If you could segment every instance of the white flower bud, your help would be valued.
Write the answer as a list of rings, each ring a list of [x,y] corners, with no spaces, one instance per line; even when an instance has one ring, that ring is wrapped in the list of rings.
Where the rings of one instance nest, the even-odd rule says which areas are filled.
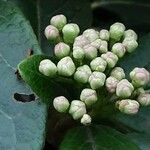
[[[112,50],[110,50],[120,58],[123,57],[126,51],[125,46],[121,43],[116,43],[112,46]]]
[[[115,23],[114,24],[110,26],[110,31],[109,29],[110,34],[110,38],[116,41],[119,41],[124,34],[125,28],[125,26],[121,23],[117,23],[119,22]]]
[[[78,25],[73,23],[68,23],[70,24],[66,24],[63,28],[62,30],[64,41],[67,43],[73,43],[75,38],[77,37],[80,31],[79,26]]]
[[[58,74],[64,76],[69,76],[73,75],[73,74],[75,71],[75,66],[73,60],[68,56],[63,58],[58,62],[58,65],[57,63]]]
[[[150,94],[146,93],[141,93],[143,94],[140,94],[137,100],[142,106],[146,106],[150,105]]]
[[[74,46],[76,47],[73,47],[73,56],[75,59],[82,60],[84,58],[85,54],[83,48],[82,48],[78,46]]]
[[[103,58],[99,57],[98,57],[94,59],[93,59],[90,64],[90,66],[93,71],[97,71],[104,72],[106,68],[107,64],[107,63]]]
[[[119,81],[120,80],[118,80],[115,78],[111,76],[107,78],[106,81],[105,85],[106,85],[107,90],[111,93],[115,93],[116,92],[116,88]]]
[[[115,54],[111,52],[107,52],[106,54],[102,54],[101,57],[106,61],[109,68],[113,68],[116,64],[118,60],[117,54],[116,56]]]
[[[124,38],[128,38],[132,39],[137,40],[137,34],[135,33],[136,32],[130,29],[129,29],[125,31],[124,34]]]
[[[105,82],[106,76],[105,74],[100,72],[94,71],[89,78],[89,82],[92,89],[97,89],[103,86]]]
[[[125,78],[125,74],[124,70],[120,67],[116,67],[111,71],[110,75],[114,77],[120,81],[121,80]]]
[[[100,49],[99,48],[101,44],[102,39],[101,41],[101,39],[97,39],[90,44],[95,47],[96,49]]]
[[[117,106],[120,111],[126,114],[132,114],[130,115],[135,114],[138,112],[139,108],[139,103],[137,101],[128,99],[124,99],[126,100],[117,101]]]
[[[126,40],[125,38],[123,42],[122,42],[125,47],[127,52],[132,53],[138,46],[138,44],[136,40],[128,38],[126,38]]]
[[[91,60],[97,57],[97,49],[91,45],[90,44],[85,46],[84,47],[85,57],[90,60]]]
[[[97,94],[95,90],[86,88],[87,89],[83,89],[80,96],[81,101],[82,101],[88,106],[90,106],[94,104],[98,99]]]
[[[59,59],[64,58],[62,57],[68,56],[70,52],[70,48],[69,45],[66,44],[62,42],[58,43],[56,46],[55,44],[54,52],[55,56]]]
[[[62,29],[67,22],[67,20],[65,16],[61,14],[59,15],[53,16],[50,21],[50,24],[54,26],[59,30],[63,30]]]
[[[100,39],[108,41],[110,36],[110,34],[108,30],[102,29],[101,31],[100,29],[99,37],[100,35]]]
[[[83,32],[83,36],[84,36],[91,42],[92,42],[99,38],[99,36],[98,32],[93,29],[88,29]]]
[[[78,46],[76,47],[81,47],[82,48],[86,45],[90,44],[90,43],[86,37],[82,35],[81,35],[77,37],[76,37],[73,45],[74,47]]]
[[[91,70],[88,65],[85,65],[78,67],[77,70],[74,75],[74,79],[79,82],[82,83],[87,83],[90,75],[91,75],[92,71],[91,73]]]
[[[46,27],[45,30],[45,35],[47,39],[51,42],[56,42],[59,38],[60,37],[59,32],[57,28],[51,25],[50,25]]]
[[[132,95],[135,97],[135,96],[139,96],[140,94],[144,94],[145,92],[144,88],[142,87],[135,89]]]
[[[122,80],[117,84],[116,93],[117,96],[122,98],[126,98],[130,97],[133,91],[134,91],[134,87],[133,86],[127,79],[124,79]]]
[[[63,113],[67,111],[69,107],[69,105],[70,105],[68,100],[63,96],[58,96],[60,97],[56,97],[53,101],[53,105],[55,109],[59,112]]]
[[[107,41],[101,41],[101,43],[99,47],[99,52],[102,53],[106,53],[108,50],[108,45]]]
[[[91,124],[91,120],[92,120],[90,116],[91,115],[86,114],[85,113],[81,119],[81,123],[84,125],[88,125]]]
[[[130,77],[132,81],[132,84],[137,87],[144,86],[150,81],[150,73],[144,68],[139,68],[135,67],[137,68],[133,69],[134,70],[130,72]]]
[[[57,72],[57,68],[55,64],[50,60],[49,59],[45,59],[41,61],[39,67],[39,71],[44,75],[50,77],[54,77],[55,76]]]
[[[73,100],[71,103],[69,112],[72,116],[74,120],[76,120],[80,118],[85,114],[86,114],[86,107],[84,102],[77,100]]]

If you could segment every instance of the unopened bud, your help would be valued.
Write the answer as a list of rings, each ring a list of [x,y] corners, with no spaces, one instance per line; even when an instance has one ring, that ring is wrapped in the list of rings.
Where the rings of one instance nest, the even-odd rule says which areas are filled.
[[[136,32],[130,29],[129,29],[125,31],[124,34],[124,38],[127,38],[137,40],[137,34],[135,33]]]
[[[123,57],[126,51],[125,46],[121,43],[115,43],[113,46],[111,51],[115,54],[120,58]]]
[[[141,93],[143,94],[140,94],[137,100],[142,106],[146,106],[150,105],[150,94],[146,93]]]
[[[130,77],[132,81],[133,85],[137,87],[144,86],[150,81],[150,73],[144,68],[139,68],[135,67],[137,68],[133,69],[134,70],[130,72]]]
[[[71,103],[69,112],[72,116],[74,120],[76,120],[80,118],[85,114],[86,114],[86,107],[84,102],[77,100],[73,100]]]
[[[51,25],[50,25],[46,27],[45,30],[45,35],[47,39],[51,42],[55,42],[54,43],[58,41],[59,37],[60,37],[59,32],[57,28]]]
[[[127,79],[124,79],[122,80],[117,84],[116,93],[117,96],[122,98],[126,98],[130,97],[133,91],[134,91],[134,87],[133,86]]]
[[[93,29],[88,29],[83,32],[83,36],[84,36],[91,42],[92,42],[99,38],[99,35],[97,31]]]
[[[88,106],[90,106],[94,104],[98,99],[97,94],[95,90],[86,88],[87,89],[83,89],[80,96],[81,101],[82,101]]]
[[[97,49],[91,45],[90,44],[85,46],[84,45],[84,50],[86,59],[92,60],[93,59],[97,57]]]
[[[77,37],[80,31],[79,26],[77,24],[71,23],[70,24],[66,24],[63,28],[62,30],[64,41],[67,43],[73,43],[75,38]]]
[[[49,59],[45,59],[41,61],[39,67],[39,71],[44,75],[50,77],[54,77],[55,76],[57,72],[57,68],[55,64],[50,60]]]
[[[124,70],[120,67],[116,67],[111,71],[110,75],[114,77],[120,81],[121,80],[125,78],[125,74]]]
[[[50,24],[54,26],[59,30],[63,30],[62,29],[67,22],[67,20],[65,16],[61,14],[59,15],[53,16],[50,21]]]
[[[127,52],[132,53],[138,46],[138,44],[136,40],[128,38],[126,38],[125,40],[124,38],[123,44],[125,47]]]
[[[91,70],[88,65],[84,65],[79,67],[78,66],[77,70],[74,75],[74,79],[80,83],[87,83],[90,75],[91,75],[92,71],[91,73]]]
[[[110,31],[109,29],[110,34],[110,38],[116,41],[119,41],[124,34],[125,28],[125,26],[121,23],[117,23],[119,22],[115,23],[114,24],[110,26]]]
[[[93,71],[97,71],[104,72],[106,68],[107,64],[107,63],[103,58],[99,57],[98,57],[94,59],[93,59],[90,64],[90,66]]]
[[[101,41],[101,43],[99,47],[99,52],[102,53],[106,53],[108,50],[108,45],[107,41]]]
[[[89,78],[89,82],[92,89],[97,89],[103,86],[104,86],[105,81],[106,77],[106,75],[104,73],[100,72],[94,71]]]
[[[109,68],[113,68],[116,64],[118,60],[117,54],[116,56],[115,54],[111,52],[107,52],[106,54],[102,54],[101,56],[107,63]]]
[[[110,34],[108,30],[102,29],[99,34],[101,40],[105,40],[108,41],[110,36]]]
[[[54,50],[55,56],[59,59],[64,58],[62,57],[68,56],[70,52],[70,48],[69,45],[66,44],[62,42],[61,42],[56,45],[55,46]]]
[[[84,58],[85,54],[83,48],[82,48],[78,46],[74,46],[76,47],[73,47],[73,56],[75,59],[82,60]]]
[[[63,58],[58,62],[57,66],[58,70],[58,74],[64,76],[69,76],[73,75],[73,74],[75,71],[75,66],[73,60],[68,56]]]
[[[90,116],[91,115],[86,114],[85,113],[81,119],[81,123],[84,125],[88,125],[91,124],[91,120],[92,120]]]
[[[67,111],[69,107],[69,105],[70,105],[68,100],[63,96],[58,96],[60,97],[56,97],[53,102],[53,105],[54,107],[57,111],[62,113]]]
[[[101,41],[101,39],[97,39],[90,44],[95,47],[96,49],[100,49],[99,48],[101,44],[102,39]]]
[[[132,114],[130,115],[135,114],[138,112],[139,108],[139,103],[137,101],[128,99],[124,99],[126,100],[117,101],[117,106],[120,111],[126,114]]]
[[[115,78],[111,76],[107,78],[106,81],[105,85],[106,85],[107,90],[111,93],[115,93],[116,92],[116,88],[119,81],[120,80],[118,80]]]
[[[84,46],[89,44],[90,43],[86,37],[82,35],[78,36],[75,38],[75,40],[73,46],[76,47],[76,46],[79,47],[83,48]]]

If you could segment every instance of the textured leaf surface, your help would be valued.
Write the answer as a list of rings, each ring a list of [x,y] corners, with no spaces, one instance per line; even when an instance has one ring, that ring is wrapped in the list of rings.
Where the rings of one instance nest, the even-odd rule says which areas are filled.
[[[138,146],[135,145],[135,144],[128,140],[129,139],[122,134],[110,128],[102,126],[92,126],[90,127],[81,127],[75,128],[69,131],[65,137],[62,143],[61,142],[60,150],[110,150],[108,149],[115,150],[139,150]]]
[[[17,80],[15,73],[17,64],[26,57],[27,53],[27,49],[32,48],[39,53],[40,51],[36,38],[28,22],[24,17],[18,8],[17,8],[11,3],[0,1],[0,70],[0,74],[1,78],[0,83],[0,150],[41,150],[43,146],[44,142],[45,127],[46,113],[46,109],[45,105],[39,102],[38,100],[27,103],[16,102],[13,98],[13,94],[17,92],[22,93],[31,94],[30,88],[21,81]]]

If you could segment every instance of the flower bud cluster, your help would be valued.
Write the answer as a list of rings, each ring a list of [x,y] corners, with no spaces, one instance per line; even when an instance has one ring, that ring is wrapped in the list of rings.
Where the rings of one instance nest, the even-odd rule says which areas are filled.
[[[56,43],[54,50],[54,54],[58,61],[56,65],[50,60],[46,59],[41,61],[39,67],[39,71],[44,75],[50,77],[64,76],[65,77],[71,77],[75,84],[79,85],[83,85],[84,88],[81,89],[80,97],[75,100],[68,100],[63,96],[56,97],[53,102],[54,108],[59,112],[68,112],[75,120],[80,119],[82,124],[87,125],[91,123],[91,117],[89,114],[88,110],[93,108],[92,106],[100,100],[99,95],[99,90],[104,89],[111,95],[117,97],[116,106],[121,112],[128,114],[137,114],[140,104],[144,106],[150,105],[150,94],[145,92],[144,88],[146,84],[150,81],[150,73],[146,69],[142,68],[137,68],[133,69],[130,73],[130,80],[126,80],[123,68],[117,66],[118,61],[128,52],[130,53],[134,51],[138,45],[137,40],[137,35],[134,31],[130,29],[126,30],[125,26],[121,23],[115,23],[111,25],[109,30],[103,29],[99,31],[92,29],[86,29],[83,33],[79,35],[80,30],[78,25],[73,23],[67,23],[67,18],[63,15],[58,15],[51,18],[49,26],[45,28],[45,35],[48,40]]]

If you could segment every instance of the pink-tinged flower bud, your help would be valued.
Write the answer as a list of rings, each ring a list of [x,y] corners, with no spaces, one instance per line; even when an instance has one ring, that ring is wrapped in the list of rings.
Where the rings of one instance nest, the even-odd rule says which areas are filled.
[[[58,41],[59,37],[60,37],[59,32],[57,28],[51,25],[48,25],[45,29],[45,35],[48,40],[53,43],[54,41],[54,43]]]
[[[79,67],[78,66],[77,70],[74,75],[74,78],[77,82],[82,83],[87,83],[90,76],[92,72],[91,71],[91,70],[88,65],[84,65]]]
[[[125,26],[121,23],[117,23],[119,22],[115,23],[114,24],[110,26],[110,31],[109,29],[110,34],[110,38],[116,41],[119,41],[124,34],[125,28]]]
[[[133,91],[134,91],[134,87],[133,86],[127,79],[124,79],[122,80],[117,84],[116,93],[117,96],[122,98],[126,98],[130,97]]]
[[[106,85],[107,90],[111,93],[115,93],[116,91],[117,84],[120,83],[118,82],[120,81],[115,78],[111,76],[107,78],[106,81],[105,85]]]
[[[111,71],[110,75],[114,77],[120,81],[121,80],[125,78],[125,74],[124,70],[120,67],[116,67]]]
[[[98,99],[97,94],[95,90],[86,88],[87,89],[83,89],[80,96],[81,101],[82,101],[88,106],[90,106],[94,104],[94,102],[95,104]]]
[[[106,54],[102,54],[101,57],[106,61],[109,68],[113,68],[117,63],[118,59],[117,55],[115,55],[115,54],[111,52],[107,52]]]
[[[85,54],[84,50],[82,50],[84,49],[78,46],[74,46],[76,47],[73,47],[73,56],[75,59],[82,60],[84,58]]]
[[[66,24],[63,28],[62,30],[63,36],[63,38],[66,43],[73,43],[75,38],[77,37],[80,31],[79,26],[78,25],[73,23],[68,23],[70,24]]]
[[[69,105],[69,101],[63,96],[58,96],[60,97],[56,97],[53,102],[53,105],[54,107],[57,111],[62,113],[67,112],[68,109],[70,104]]]
[[[128,38],[125,38],[122,43],[123,43],[123,44],[125,47],[127,52],[132,53],[138,46],[138,44],[136,40]]]
[[[90,115],[86,114],[85,113],[81,119],[81,122],[83,125],[87,125],[86,126],[91,124],[91,120],[92,120]]]
[[[101,43],[99,47],[99,52],[103,54],[104,53],[108,52],[108,45],[107,41],[101,41]]]
[[[112,46],[112,50],[110,50],[120,58],[123,57],[126,51],[125,46],[121,43],[116,43]]]
[[[57,67],[59,76],[60,75],[65,76],[69,76],[73,75],[73,74],[75,71],[75,65],[72,59],[68,56],[63,58],[58,62]]]
[[[137,101],[128,99],[124,99],[126,100],[117,101],[116,104],[116,105],[120,111],[126,114],[128,114],[132,115],[137,113],[139,109],[139,103]]]
[[[53,16],[50,21],[50,24],[54,26],[59,30],[63,30],[62,29],[67,22],[67,20],[65,16],[61,14],[59,15]]]
[[[86,59],[92,60],[93,59],[97,57],[97,49],[91,45],[90,44],[85,46],[84,45],[84,50]]]
[[[101,40],[104,40],[108,41],[110,36],[110,34],[108,30],[103,29],[101,30],[100,31],[99,35]]]
[[[129,29],[125,31],[124,34],[124,38],[127,38],[137,40],[137,34],[135,33],[136,32],[130,29]]]
[[[56,46],[55,44],[54,52],[55,56],[59,59],[60,59],[69,55],[70,51],[70,49],[69,45],[68,45],[63,42],[58,43]]]
[[[88,29],[83,32],[83,36],[84,36],[91,42],[92,42],[99,38],[99,34],[96,30],[92,29]]]
[[[97,49],[99,49],[100,46],[102,41],[101,39],[97,39],[90,44],[93,46]]]
[[[85,36],[81,35],[76,37],[74,42],[73,47],[77,47],[75,46],[83,48],[84,46],[90,44],[89,40],[85,37]]]
[[[73,100],[71,103],[69,112],[72,116],[74,120],[76,120],[80,118],[85,114],[86,114],[86,108],[85,103],[79,100]]]
[[[39,67],[39,71],[44,75],[50,77],[54,77],[55,76],[57,72],[57,68],[55,64],[50,60],[49,59],[45,59],[41,61]]]
[[[132,84],[137,87],[144,86],[150,81],[150,73],[144,68],[139,68],[135,67],[137,68],[133,69],[134,70],[130,72],[130,77],[132,81]]]
[[[93,59],[90,64],[90,66],[93,71],[97,71],[104,72],[106,68],[107,64],[107,63],[103,58],[99,57],[98,57],[94,59]]]
[[[148,93],[144,93],[140,94],[137,100],[142,106],[146,106],[150,105],[150,94]]]
[[[95,71],[90,75],[89,80],[89,82],[92,89],[94,89],[94,90],[99,88],[103,86],[104,86],[105,81],[106,77],[106,75],[104,73]]]

